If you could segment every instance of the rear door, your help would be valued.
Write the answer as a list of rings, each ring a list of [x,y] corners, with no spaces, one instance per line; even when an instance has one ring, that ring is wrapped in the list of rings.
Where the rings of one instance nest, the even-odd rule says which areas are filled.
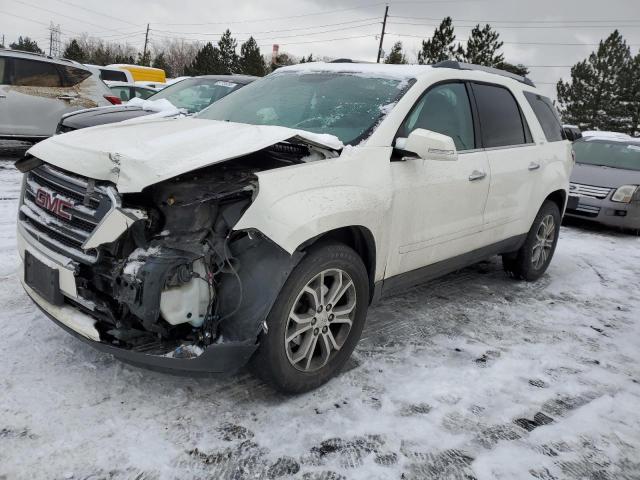
[[[533,187],[539,177],[542,166],[539,162],[536,146],[523,113],[513,93],[505,86],[494,84],[472,82],[472,90],[478,112],[482,143],[488,158],[491,175],[488,198],[484,214],[485,227],[487,242],[494,243],[521,234],[530,205]]]

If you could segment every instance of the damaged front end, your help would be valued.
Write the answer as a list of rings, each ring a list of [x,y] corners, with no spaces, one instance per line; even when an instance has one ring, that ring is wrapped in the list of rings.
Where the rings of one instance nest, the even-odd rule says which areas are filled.
[[[255,351],[260,330],[286,279],[303,254],[291,255],[256,230],[234,231],[234,226],[257,195],[257,172],[303,162],[319,154],[309,145],[283,142],[233,160],[203,168],[147,187],[140,192],[119,194],[113,184],[87,179],[40,162],[32,156],[26,172],[19,218],[19,231],[25,240],[23,258],[32,255],[49,264],[52,256],[64,258],[66,264],[58,269],[60,288],[56,295],[45,292],[35,279],[30,285],[29,262],[25,262],[25,288],[46,313],[68,330],[81,335],[95,346],[129,362],[163,370],[217,372],[233,370],[246,362]],[[90,319],[97,334],[88,335],[78,331],[61,312],[70,309],[80,312]],[[70,279],[64,279],[68,269]]]

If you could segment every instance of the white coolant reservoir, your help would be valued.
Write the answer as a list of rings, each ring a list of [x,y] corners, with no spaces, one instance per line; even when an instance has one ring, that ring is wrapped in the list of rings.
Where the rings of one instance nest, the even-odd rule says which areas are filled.
[[[204,280],[206,277],[206,271],[202,260],[196,260],[193,265],[193,271],[199,274],[203,278],[194,278],[187,283],[177,287],[167,288],[161,293],[160,304],[160,313],[165,320],[172,325],[176,325],[185,323],[189,323],[195,327],[199,327],[203,324],[209,303],[210,297],[208,286]]]

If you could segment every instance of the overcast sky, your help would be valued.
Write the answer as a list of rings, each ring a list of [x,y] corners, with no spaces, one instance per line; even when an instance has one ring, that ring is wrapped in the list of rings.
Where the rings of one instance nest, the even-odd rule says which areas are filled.
[[[5,35],[5,44],[15,41],[19,35],[27,35],[37,40],[41,48],[48,50],[50,20],[61,25],[63,42],[82,32],[107,40],[126,41],[142,50],[146,25],[150,22],[150,42],[157,43],[168,37],[217,42],[219,32],[228,27],[240,42],[253,33],[264,53],[270,52],[272,43],[279,43],[281,50],[300,56],[312,53],[316,56],[343,57],[375,61],[385,2],[358,0],[238,0],[234,2],[221,0],[0,0],[0,35]],[[465,40],[474,23],[491,23],[496,29],[505,43],[503,51],[508,62],[530,65],[530,76],[546,93],[555,97],[555,82],[561,77],[568,77],[570,66],[588,55],[600,39],[605,37],[617,27],[627,40],[635,55],[640,47],[640,0],[526,0],[427,0],[423,1],[390,1],[384,48],[388,51],[395,41],[401,40],[411,61],[415,61],[422,38],[429,37],[442,18],[450,15],[453,19],[458,39]],[[526,43],[547,43],[552,45],[531,45]]]

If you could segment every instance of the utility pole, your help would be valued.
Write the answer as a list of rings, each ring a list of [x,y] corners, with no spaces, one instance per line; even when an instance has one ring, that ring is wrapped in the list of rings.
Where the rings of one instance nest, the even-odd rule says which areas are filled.
[[[149,24],[147,24],[147,28],[146,30],[144,47],[143,52],[142,62],[145,63],[147,60],[147,56],[146,58],[147,52],[148,41],[149,29]]]
[[[387,5],[385,8],[385,10],[382,27],[377,57],[377,63],[380,63],[380,61],[382,54],[383,42],[385,33],[387,17],[388,17],[389,6]]]

